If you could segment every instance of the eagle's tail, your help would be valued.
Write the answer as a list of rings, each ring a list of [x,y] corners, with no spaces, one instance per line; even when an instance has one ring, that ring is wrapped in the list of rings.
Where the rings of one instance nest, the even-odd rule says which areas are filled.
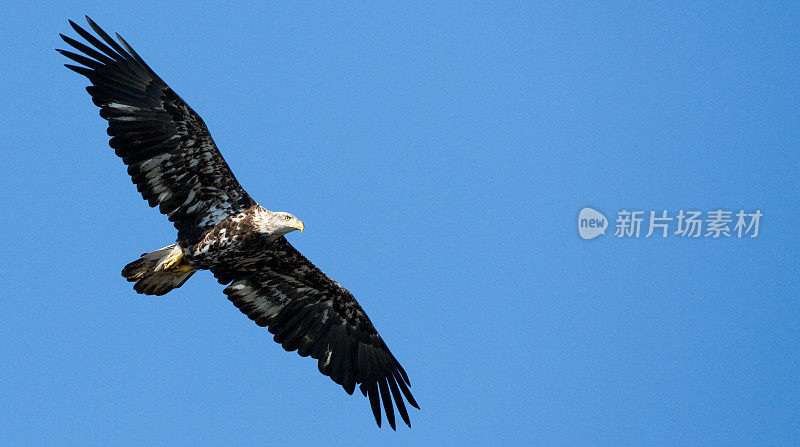
[[[135,282],[134,288],[138,293],[150,295],[163,295],[173,289],[182,286],[197,269],[184,262],[182,249],[178,245],[174,244],[143,255],[139,259],[126,265],[122,271],[122,275],[130,282]]]

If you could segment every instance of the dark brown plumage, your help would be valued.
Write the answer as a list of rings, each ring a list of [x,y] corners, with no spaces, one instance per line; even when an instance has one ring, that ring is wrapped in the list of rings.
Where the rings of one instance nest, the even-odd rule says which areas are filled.
[[[357,384],[369,400],[377,425],[381,425],[381,404],[391,427],[395,428],[394,406],[406,424],[411,426],[405,402],[419,409],[410,391],[407,374],[388,348],[352,294],[327,276],[294,248],[283,235],[289,231],[303,228],[301,222],[287,213],[274,213],[259,206],[240,185],[220,153],[203,121],[142,59],[118,34],[116,42],[87,16],[87,21],[99,38],[70,21],[71,26],[89,45],[63,35],[62,39],[82,54],[63,50],[57,51],[80,65],[66,64],[68,68],[88,78],[92,85],[86,88],[102,117],[108,121],[109,144],[128,167],[128,173],[144,199],[168,217],[178,231],[177,243],[144,255],[124,268],[123,274],[139,293],[162,295],[184,283],[198,269],[209,269],[225,287],[224,292],[233,304],[258,325],[267,327],[284,349],[317,359],[319,370],[352,394]]]

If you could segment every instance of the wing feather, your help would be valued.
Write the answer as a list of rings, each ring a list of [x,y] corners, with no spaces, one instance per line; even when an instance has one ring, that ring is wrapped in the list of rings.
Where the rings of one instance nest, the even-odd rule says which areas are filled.
[[[100,115],[108,121],[109,144],[128,167],[128,172],[137,189],[150,206],[156,207],[172,221],[179,232],[179,238],[197,235],[204,229],[217,224],[229,215],[243,211],[255,203],[240,185],[217,148],[204,122],[142,59],[118,34],[119,43],[115,41],[87,16],[89,25],[99,38],[70,20],[70,25],[89,45],[63,35],[62,39],[80,53],[58,49],[61,54],[80,65],[65,64],[68,68],[88,78],[92,85],[86,88],[95,104],[100,108]]]
[[[228,265],[210,269],[222,284],[230,283],[224,290],[230,301],[247,316],[261,326],[267,326],[275,341],[288,351],[296,351],[302,356],[309,356],[317,360],[319,371],[343,387],[348,394],[352,394],[359,383],[363,394],[368,397],[377,424],[381,426],[381,404],[391,427],[395,428],[394,406],[409,427],[410,422],[403,398],[415,408],[420,408],[407,388],[410,384],[405,371],[388,348],[361,307],[351,293],[337,284],[304,257],[282,237],[272,249],[264,252],[256,262],[251,259],[243,266]]]

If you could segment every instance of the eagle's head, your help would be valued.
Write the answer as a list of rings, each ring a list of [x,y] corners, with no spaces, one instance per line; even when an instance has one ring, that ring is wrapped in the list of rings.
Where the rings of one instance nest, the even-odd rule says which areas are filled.
[[[275,212],[267,210],[261,207],[256,207],[252,214],[252,224],[257,232],[271,236],[281,236],[295,230],[303,231],[304,225],[298,218],[291,214],[286,212]]]
[[[281,234],[286,234],[292,231],[297,230],[304,231],[304,226],[303,222],[293,215],[289,213],[285,212],[275,212],[273,217],[277,230]]]

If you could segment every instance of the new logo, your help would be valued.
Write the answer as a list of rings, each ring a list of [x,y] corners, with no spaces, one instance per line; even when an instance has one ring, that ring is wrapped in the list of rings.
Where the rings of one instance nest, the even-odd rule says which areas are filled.
[[[578,231],[581,237],[586,240],[594,238],[605,233],[605,231],[608,226],[608,219],[601,213],[589,207],[581,209],[578,218]]]

